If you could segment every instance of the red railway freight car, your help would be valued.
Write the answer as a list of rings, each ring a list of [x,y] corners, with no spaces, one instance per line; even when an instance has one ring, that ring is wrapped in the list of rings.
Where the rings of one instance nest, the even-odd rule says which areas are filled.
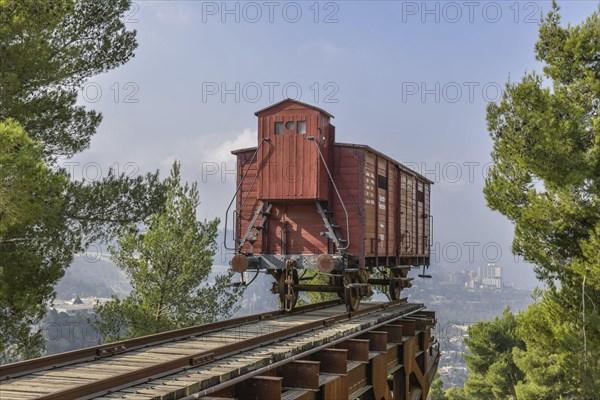
[[[282,305],[287,310],[293,309],[300,291],[319,291],[336,292],[345,300],[349,310],[357,310],[361,297],[371,295],[371,285],[388,286],[391,299],[399,299],[402,288],[410,286],[409,269],[429,265],[432,218],[430,214],[431,181],[389,157],[365,145],[335,143],[335,128],[330,122],[333,116],[320,108],[294,100],[288,99],[256,112],[258,119],[258,147],[232,151],[238,160],[237,189],[227,214],[235,200],[235,255],[230,265],[237,272],[253,271],[257,274],[262,271],[270,274],[277,280],[273,290],[279,293]],[[328,276],[328,285],[303,285],[297,270],[309,270]]]

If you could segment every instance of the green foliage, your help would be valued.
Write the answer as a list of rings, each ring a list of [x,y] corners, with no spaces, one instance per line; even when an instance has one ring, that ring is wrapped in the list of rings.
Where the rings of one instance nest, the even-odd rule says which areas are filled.
[[[199,222],[196,217],[196,209],[200,203],[196,183],[191,186],[180,184],[180,165],[176,162],[166,183],[167,197],[164,209],[150,218],[147,231],[142,233],[133,228],[122,235],[118,242],[119,247],[110,250],[117,265],[125,271],[132,283],[133,292],[123,300],[115,299],[96,309],[101,320],[97,323],[98,331],[109,340],[125,337],[134,337],[213,321],[230,316],[234,311],[239,292],[235,292],[228,288],[232,274],[217,276],[213,285],[207,283],[216,249],[216,243],[218,220]]]
[[[597,312],[586,312],[585,327],[583,323],[582,314],[572,311],[582,293],[567,286],[560,291],[546,291],[541,301],[534,304],[521,316],[517,330],[518,335],[523,338],[526,345],[526,351],[521,349],[514,351],[515,364],[526,373],[526,379],[516,387],[520,399],[549,399],[593,398],[593,394],[600,393],[600,361],[597,356],[600,345],[600,320]],[[584,328],[586,332],[585,341],[583,337]]]
[[[537,59],[545,63],[544,76],[534,73],[526,74],[519,83],[508,83],[500,104],[490,104],[487,115],[488,125],[494,144],[492,155],[494,164],[486,181],[484,192],[489,206],[507,216],[515,225],[514,252],[535,265],[537,276],[547,284],[548,288],[541,301],[530,308],[519,322],[518,334],[525,343],[525,348],[517,347],[514,351],[514,361],[525,374],[524,380],[515,387],[520,399],[596,398],[599,392],[600,324],[600,176],[600,18],[598,10],[577,26],[561,26],[558,6],[554,2],[552,11],[542,21],[536,52]]]
[[[91,183],[70,181],[67,173],[56,166],[57,157],[69,157],[87,148],[101,120],[101,115],[76,104],[78,91],[88,78],[121,65],[131,58],[136,47],[135,32],[127,30],[122,19],[131,4],[130,0],[0,0],[0,121],[6,121],[2,126],[0,186],[0,230],[1,260],[0,301],[2,306],[0,336],[0,361],[10,361],[35,356],[43,350],[43,340],[31,328],[44,314],[46,305],[54,298],[53,287],[73,260],[73,254],[83,251],[92,242],[110,240],[123,225],[144,222],[149,215],[159,210],[164,202],[164,187],[158,178],[158,172],[138,177],[129,177],[112,172],[101,180]],[[21,132],[25,132],[35,141],[26,143]],[[16,120],[23,128],[16,128]]]
[[[306,297],[309,299],[309,303],[312,304],[339,299],[339,297],[336,293],[324,292],[305,292]],[[328,276],[320,274],[315,274],[315,276],[308,280],[302,281],[303,284],[326,285],[333,284]],[[310,276],[312,271],[308,271],[306,274]],[[300,302],[296,305],[298,306],[302,305]]]
[[[428,400],[448,400],[444,392],[443,387],[443,382],[439,373],[436,373],[435,377],[430,387],[428,395]]]
[[[468,400],[468,398],[465,394],[463,389],[461,388],[454,387],[447,390],[446,389],[445,396],[446,396],[448,400]]]
[[[600,174],[600,80],[600,40],[590,40],[600,37],[600,20],[597,11],[580,26],[562,28],[556,7],[544,20],[540,29],[540,39],[536,46],[538,60],[546,62],[545,75],[553,83],[551,88],[543,87],[543,77],[534,73],[527,74],[520,83],[508,83],[500,104],[489,104],[487,118],[494,145],[492,156],[494,163],[486,182],[484,192],[490,207],[503,213],[515,224],[514,251],[536,265],[539,278],[547,280],[562,279],[573,274],[584,276],[583,262],[589,267],[595,288],[600,289],[600,264],[590,263],[583,249],[588,248],[587,255],[597,244],[600,225]]]
[[[151,214],[160,211],[165,201],[165,184],[160,181],[158,171],[141,176],[130,177],[123,173],[116,175],[113,169],[110,169],[108,175],[102,179],[91,183],[83,181],[74,181],[68,185],[65,196],[68,201],[64,216],[69,222],[70,229],[81,239],[80,251],[86,248],[90,244],[96,242],[104,242],[115,237],[123,226],[133,223],[144,222]]]
[[[52,284],[63,275],[63,265],[73,256],[63,248],[65,242],[70,240],[67,227],[61,217],[65,207],[63,195],[67,184],[66,178],[48,168],[43,161],[41,145],[31,139],[16,121],[0,122],[0,220],[0,310],[0,362],[39,355],[43,347],[43,337],[32,327],[40,322],[45,312],[45,304],[52,298]]]
[[[131,0],[58,0],[0,0],[0,120],[11,117],[20,121],[31,136],[43,143],[45,156],[49,159],[58,156],[71,156],[87,148],[93,135],[101,121],[101,115],[76,104],[78,91],[86,79],[124,64],[131,58],[136,47],[135,32],[127,30],[122,20],[126,11],[130,8]]]
[[[514,349],[524,349],[524,344],[516,333],[517,325],[517,317],[506,308],[501,317],[496,317],[495,321],[481,321],[468,328],[469,337],[465,340],[469,354],[464,355],[470,372],[465,384],[465,392],[471,399],[507,399],[514,395],[515,386],[523,377],[523,373],[514,363],[512,353]]]
[[[64,312],[58,312],[53,308],[46,315],[42,323],[42,328],[45,333],[46,341],[46,355],[75,350],[96,345],[98,344],[98,335],[90,324],[90,316],[87,312],[82,310],[78,311],[73,314],[68,314]]]

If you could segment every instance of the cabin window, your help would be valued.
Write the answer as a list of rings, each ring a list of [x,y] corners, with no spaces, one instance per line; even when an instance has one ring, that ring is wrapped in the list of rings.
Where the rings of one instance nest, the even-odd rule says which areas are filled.
[[[283,122],[275,122],[274,127],[274,131],[276,135],[278,135],[282,134],[283,130]]]
[[[297,133],[300,134],[306,134],[306,121],[298,121],[297,124]]]
[[[294,130],[295,128],[295,122],[293,121],[287,121],[285,125],[287,130]]]
[[[418,190],[417,193],[417,201],[422,202],[424,202],[424,192],[420,190]]]
[[[376,176],[378,177],[377,182],[378,180],[378,188],[386,190],[388,189],[388,178],[384,176],[380,175]]]

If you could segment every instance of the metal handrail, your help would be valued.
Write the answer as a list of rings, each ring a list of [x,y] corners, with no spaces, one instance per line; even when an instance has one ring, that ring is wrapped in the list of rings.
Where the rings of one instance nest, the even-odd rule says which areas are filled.
[[[263,138],[260,142],[249,163],[241,179],[231,200],[226,211],[225,218],[224,231],[224,235],[223,244],[225,249],[230,250],[236,250],[236,247],[227,247],[227,234],[228,220],[228,216],[230,209],[234,202],[246,176],[259,151],[262,146],[264,142],[269,142],[272,140],[269,138]],[[251,187],[253,187],[255,181],[257,177],[255,177]],[[248,198],[247,195],[244,201]],[[257,170],[257,175],[258,177],[258,168]]]
[[[349,220],[348,213],[339,191],[335,183],[331,173],[323,156],[318,143],[314,136],[308,136],[306,139],[314,142],[320,157],[322,161],[330,179],[344,211],[346,219],[346,228],[347,242],[345,247],[338,247],[338,250],[345,250],[349,248],[350,243],[350,239]]]

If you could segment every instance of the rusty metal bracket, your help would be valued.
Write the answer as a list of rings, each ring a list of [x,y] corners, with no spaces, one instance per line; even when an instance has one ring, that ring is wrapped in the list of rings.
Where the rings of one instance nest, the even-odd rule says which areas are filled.
[[[215,358],[214,353],[210,353],[201,356],[190,358],[190,365],[193,366],[197,366],[212,362]]]
[[[128,349],[127,348],[126,346],[122,344],[115,346],[110,346],[102,348],[97,349],[96,353],[98,357],[103,357],[112,355],[124,352]]]

